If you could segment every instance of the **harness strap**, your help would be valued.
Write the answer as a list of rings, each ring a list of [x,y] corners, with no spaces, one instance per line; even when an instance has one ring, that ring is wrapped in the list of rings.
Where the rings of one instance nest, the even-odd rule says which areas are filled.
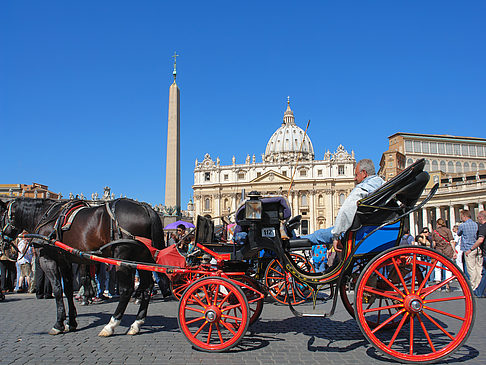
[[[119,225],[119,224],[115,216],[115,214],[112,210],[109,204],[109,202],[106,202],[105,205],[107,211],[112,221],[115,225],[115,229],[120,231],[132,239],[135,239],[135,236],[125,229]],[[122,236],[120,232],[119,234],[120,238],[123,238],[120,236]]]

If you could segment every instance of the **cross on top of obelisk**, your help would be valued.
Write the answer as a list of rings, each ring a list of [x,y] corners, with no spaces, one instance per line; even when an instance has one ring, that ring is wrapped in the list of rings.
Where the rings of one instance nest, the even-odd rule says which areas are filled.
[[[174,58],[174,71],[173,69],[174,82],[176,79],[176,58],[179,56],[175,51],[173,56],[170,56]]]

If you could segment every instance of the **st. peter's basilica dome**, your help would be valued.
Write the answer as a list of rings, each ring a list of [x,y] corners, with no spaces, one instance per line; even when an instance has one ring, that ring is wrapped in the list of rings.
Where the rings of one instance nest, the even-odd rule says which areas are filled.
[[[287,102],[288,106],[285,112],[282,125],[274,133],[267,144],[265,154],[265,162],[279,162],[301,160],[314,160],[314,152],[311,140],[300,127],[295,124],[295,120],[293,112],[290,107],[289,99]]]

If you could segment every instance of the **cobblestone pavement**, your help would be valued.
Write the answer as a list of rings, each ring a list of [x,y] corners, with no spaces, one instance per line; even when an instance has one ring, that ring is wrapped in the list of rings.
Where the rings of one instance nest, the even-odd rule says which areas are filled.
[[[176,364],[318,364],[387,364],[391,361],[383,357],[365,340],[357,324],[340,304],[333,318],[295,318],[286,306],[266,302],[260,320],[255,323],[239,345],[226,353],[206,353],[193,350],[179,329],[176,315],[178,302],[174,300],[165,302],[156,296],[149,307],[149,316],[139,336],[128,336],[124,334],[134,320],[137,307],[131,302],[121,325],[111,338],[101,338],[96,335],[109,320],[117,302],[113,300],[85,307],[77,306],[79,327],[77,332],[53,336],[46,334],[55,321],[55,304],[53,299],[37,300],[33,294],[9,294],[6,301],[0,303],[0,364],[163,364],[167,363]],[[485,320],[486,299],[476,299],[477,314],[474,329],[466,344],[448,359],[446,363],[486,364],[486,355],[482,348],[486,342],[482,326]]]

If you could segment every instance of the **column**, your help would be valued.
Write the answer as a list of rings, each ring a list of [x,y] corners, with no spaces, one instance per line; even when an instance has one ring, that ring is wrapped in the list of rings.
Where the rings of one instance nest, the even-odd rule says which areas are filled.
[[[410,232],[410,234],[415,237],[417,235],[416,226],[415,212],[413,212],[413,213],[409,215],[409,220],[410,228],[409,226]]]
[[[314,200],[315,196],[315,192],[313,191],[309,191],[309,202],[308,200],[309,206],[309,218],[310,216],[309,223],[309,232],[314,232],[315,230],[315,226],[316,216]]]
[[[440,219],[438,218],[443,218],[441,214],[441,209],[440,207],[436,207],[435,209],[436,213],[436,220]]]
[[[422,211],[422,226],[423,228],[427,227],[428,229],[428,217],[427,208],[423,208]]]
[[[451,227],[450,228],[452,229],[456,222],[455,211],[454,205],[450,206],[449,209],[450,223]]]

